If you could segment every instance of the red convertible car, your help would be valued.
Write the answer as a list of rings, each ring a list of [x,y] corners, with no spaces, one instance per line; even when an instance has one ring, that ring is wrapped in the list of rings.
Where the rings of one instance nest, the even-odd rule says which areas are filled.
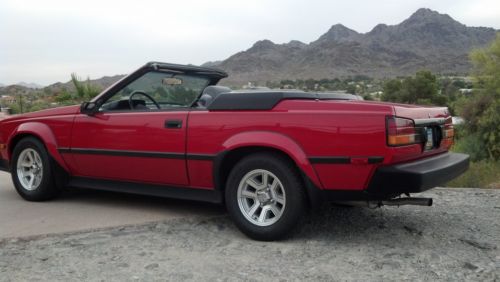
[[[431,205],[431,199],[410,197],[409,193],[417,193],[445,183],[468,169],[468,155],[449,152],[454,133],[450,115],[446,107],[431,107],[363,101],[353,95],[338,93],[308,93],[300,91],[270,90],[233,91],[226,87],[215,85],[228,74],[216,69],[151,62],[145,65],[105,90],[91,101],[78,106],[63,107],[14,116],[0,122],[0,168],[11,173],[15,188],[25,200],[40,201],[53,198],[65,187],[97,189],[224,203],[237,226],[250,237],[261,240],[275,240],[288,234],[308,208],[317,206],[323,201],[358,203],[363,202],[374,206],[412,204]]]

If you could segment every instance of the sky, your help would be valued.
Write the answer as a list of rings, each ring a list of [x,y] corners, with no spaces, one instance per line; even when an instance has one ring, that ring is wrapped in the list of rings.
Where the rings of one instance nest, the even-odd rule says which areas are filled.
[[[315,40],[333,25],[339,23],[362,33],[368,32],[379,23],[394,25],[403,21],[419,8],[425,7],[449,15],[458,21],[469,26],[485,26],[500,29],[500,0],[414,0],[410,1],[392,0],[365,1],[357,0],[340,1],[330,0],[249,0],[245,1],[231,0],[198,1],[194,0],[171,1],[165,0],[87,0],[83,1],[63,0],[0,0],[0,84],[13,84],[23,81],[47,85],[60,81],[69,81],[71,72],[77,73],[81,77],[99,78],[103,76],[129,73],[149,61],[160,61],[173,63],[201,65],[205,62],[224,59],[235,53],[248,49],[258,40],[268,39],[276,43],[285,43],[291,40],[298,40],[307,43]]]

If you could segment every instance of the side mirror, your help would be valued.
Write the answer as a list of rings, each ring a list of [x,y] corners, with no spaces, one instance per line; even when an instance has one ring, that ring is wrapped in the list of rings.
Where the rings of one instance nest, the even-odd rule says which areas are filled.
[[[80,107],[80,111],[82,114],[86,114],[90,116],[94,115],[98,108],[96,102],[83,102]]]

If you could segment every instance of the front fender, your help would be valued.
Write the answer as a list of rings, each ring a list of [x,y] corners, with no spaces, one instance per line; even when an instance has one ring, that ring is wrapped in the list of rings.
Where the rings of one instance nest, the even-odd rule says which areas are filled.
[[[257,146],[262,147],[268,147],[276,149],[286,153],[291,158],[292,158],[301,171],[318,187],[322,187],[321,183],[314,170],[305,153],[300,146],[291,138],[283,134],[275,132],[265,131],[250,131],[248,132],[239,133],[228,138],[222,145],[224,151],[229,151],[243,147]]]
[[[62,157],[59,153],[57,149],[58,148],[56,139],[50,127],[45,124],[38,122],[27,122],[19,125],[13,132],[10,136],[7,143],[8,145],[9,159],[12,160],[12,154],[14,142],[18,136],[23,135],[31,135],[36,137],[41,140],[44,144],[48,152],[51,156],[61,167],[67,171],[69,171]]]

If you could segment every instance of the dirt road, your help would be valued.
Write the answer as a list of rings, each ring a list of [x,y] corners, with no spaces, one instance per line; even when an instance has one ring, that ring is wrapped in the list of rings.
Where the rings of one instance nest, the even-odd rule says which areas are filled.
[[[399,281],[404,280],[427,281],[443,280],[448,281],[500,281],[500,190],[458,189],[436,189],[423,195],[436,199],[434,207],[393,207],[380,209],[325,207],[303,222],[301,230],[285,241],[265,243],[249,240],[237,231],[226,215],[205,216],[214,207],[201,207],[190,216],[124,227],[114,227],[92,232],[65,233],[28,239],[5,239],[0,241],[0,281],[42,280],[59,281],[111,281],[192,280],[197,281],[270,280],[321,281],[342,280]],[[198,207],[197,203],[189,204]]]
[[[19,237],[93,229],[166,220],[183,217],[190,217],[201,214],[212,215],[222,214],[225,210],[218,206],[182,201],[122,194],[92,191],[78,191],[67,194],[53,201],[38,203],[25,201],[16,193],[9,173],[0,172],[0,238]]]

